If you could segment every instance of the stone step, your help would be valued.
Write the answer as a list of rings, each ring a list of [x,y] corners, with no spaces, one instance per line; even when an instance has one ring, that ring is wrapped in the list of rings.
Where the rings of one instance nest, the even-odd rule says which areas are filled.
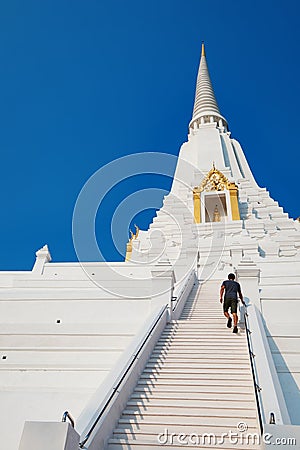
[[[195,308],[199,307],[203,308],[210,307],[215,309],[219,309],[223,307],[219,300],[219,295],[217,296],[208,296],[200,298],[193,302],[194,301],[188,301],[186,302],[183,310],[185,310],[191,308]]]
[[[201,327],[205,325],[205,329],[211,329],[218,328],[222,329],[224,326],[226,329],[227,321],[227,320],[225,316],[210,316],[191,314],[189,314],[181,318],[184,320],[183,326],[184,325],[191,327],[191,329],[196,329]],[[238,319],[240,317],[239,313],[238,315]],[[180,327],[181,323],[180,325],[179,323],[179,329]]]
[[[156,445],[161,445],[161,448],[167,445],[171,448],[178,446],[190,448],[195,446],[197,443],[197,448],[214,448],[219,449],[224,448],[236,450],[236,444],[230,436],[225,437],[220,434],[216,435],[210,434],[204,432],[202,437],[198,431],[198,433],[192,432],[184,433],[188,435],[183,436],[180,431],[175,432],[171,435],[169,429],[161,429],[159,433],[140,432],[134,433],[129,430],[126,431],[119,427],[113,434],[112,440],[116,440],[125,441],[129,446],[132,440],[136,441],[138,445],[145,445],[146,443]],[[238,434],[239,439],[237,439],[239,445],[249,449],[249,443],[246,437],[242,437]],[[252,449],[259,449],[262,448],[254,443],[259,441],[259,437],[256,437],[256,439],[250,447]]]
[[[152,407],[169,407],[175,410],[178,408],[193,408],[198,409],[218,411],[219,409],[226,410],[233,410],[231,409],[247,411],[248,410],[255,411],[255,418],[256,416],[256,405],[254,399],[249,400],[241,402],[242,401],[226,400],[217,400],[197,399],[191,398],[193,399],[175,398],[177,399],[167,398],[160,399],[152,395],[151,399],[139,398],[133,398],[127,402],[127,408],[132,407],[137,408],[145,410]]]
[[[165,329],[162,334],[182,333],[181,334],[187,333],[200,332],[204,332],[208,334],[218,332],[223,332],[225,331],[230,332],[230,330],[227,326],[227,320],[224,316],[224,318],[211,320],[207,318],[197,319],[198,320],[191,319],[183,324],[175,325],[171,328]]]
[[[193,313],[197,314],[201,314],[205,317],[206,316],[214,316],[214,315],[223,317],[224,318],[223,308],[221,304],[218,308],[207,304],[203,306],[196,305],[183,309],[182,314],[179,320],[182,320],[182,317],[187,314]]]
[[[227,320],[222,319],[217,323],[210,320],[206,318],[204,324],[204,318],[201,323],[201,321],[196,323],[192,318],[189,323],[185,323],[182,327],[181,325],[174,327],[171,329],[167,329],[163,331],[163,334],[182,333],[189,333],[198,332],[207,333],[207,335],[212,334],[223,332],[230,332],[230,330],[227,326]]]
[[[186,399],[190,398],[194,400],[221,401],[228,401],[231,405],[230,401],[237,401],[242,402],[247,401],[253,401],[253,392],[241,392],[237,393],[225,392],[211,393],[213,392],[197,392],[177,391],[179,390],[169,392],[161,391],[155,389],[151,393],[144,390],[140,390],[136,387],[130,398],[132,399],[147,399],[151,400],[153,396],[153,398],[158,399],[168,399],[172,400],[179,399]]]
[[[206,322],[214,320],[222,321],[226,322],[226,317],[224,316],[223,311],[211,311],[203,310],[205,311],[189,310],[183,310],[182,314],[178,320],[171,326],[182,325],[191,325],[194,321],[195,323],[199,322],[201,323],[205,320]],[[238,314],[239,316],[239,312],[238,310]],[[190,318],[193,317],[193,319]]]
[[[198,317],[201,319],[208,319],[206,318],[215,319],[213,318],[221,319],[225,320],[226,319],[223,313],[223,310],[214,310],[208,309],[210,310],[204,309],[202,310],[198,309],[194,309],[192,310],[184,310],[179,320],[182,321],[187,320],[187,317],[194,316],[194,317]]]
[[[179,326],[175,328],[166,330],[162,332],[163,335],[182,334],[187,334],[187,335],[195,333],[204,333],[208,334],[212,333],[213,334],[217,332],[230,332],[230,330],[227,326],[227,320],[225,321],[222,319],[219,323],[211,322],[206,321],[202,323],[191,323],[191,325]]]
[[[219,296],[217,297],[210,297],[203,298],[194,302],[187,302],[183,308],[183,312],[190,309],[195,309],[200,308],[207,311],[208,313],[210,310],[210,308],[214,310],[218,310],[222,309],[222,305],[219,300]]]
[[[221,319],[225,320],[226,319],[223,313],[223,310],[214,310],[208,309],[210,310],[204,309],[203,310],[197,309],[193,309],[189,310],[184,310],[178,321],[187,321],[187,319],[191,316],[197,317],[201,319],[208,319],[206,318],[215,319]]]
[[[163,331],[161,336],[170,336],[179,335],[177,336],[185,335],[188,337],[197,334],[203,335],[204,334],[211,334],[213,335],[217,333],[227,333],[231,331],[226,325],[226,322],[222,320],[221,324],[217,324],[206,323],[208,322],[199,325],[183,329],[181,328],[177,328]]]
[[[167,334],[168,333],[180,332],[184,333],[185,332],[204,331],[208,333],[218,331],[230,331],[227,326],[227,319],[224,317],[217,319],[210,319],[206,318],[198,319],[190,319],[183,323],[180,323],[164,330],[163,333]]]
[[[194,352],[190,353],[184,353],[183,350],[180,354],[180,349],[175,349],[175,351],[167,348],[160,349],[158,353],[152,354],[151,360],[152,361],[148,360],[149,363],[159,363],[161,366],[164,362],[169,363],[173,363],[177,361],[179,363],[183,363],[188,362],[195,363],[206,360],[205,362],[213,365],[216,360],[219,364],[226,363],[232,363],[234,366],[240,363],[249,366],[249,361],[247,357],[244,353],[237,353],[235,358],[230,350],[226,350],[218,349],[218,353],[214,359],[209,352],[209,350],[214,353],[214,349],[204,349],[203,347],[199,348],[195,348]],[[233,364],[236,360],[237,364]]]
[[[204,373],[202,374],[193,374],[189,376],[186,373],[185,376],[174,374],[160,374],[159,379],[157,375],[153,375],[149,374],[141,374],[139,384],[144,382],[145,385],[147,383],[153,387],[161,385],[165,386],[166,385],[181,387],[182,385],[199,386],[202,388],[206,386],[209,388],[211,387],[220,386],[224,392],[224,386],[228,385],[228,390],[231,391],[234,386],[243,386],[246,388],[253,387],[253,378],[249,375],[243,375],[232,377],[228,380],[224,380],[224,376],[222,376],[215,374]]]
[[[222,310],[222,305],[219,301],[206,299],[207,300],[196,303],[186,303],[183,312],[185,312],[189,310],[195,310],[199,309],[200,310],[208,313],[212,311],[218,311]]]
[[[239,355],[248,357],[248,356],[244,347],[240,346],[236,349],[234,345],[222,345],[207,343],[200,342],[193,345],[189,344],[190,349],[185,350],[186,347],[181,343],[173,343],[173,345],[169,343],[163,344],[156,346],[154,355],[185,355],[188,357],[199,354],[206,354],[208,357],[220,354],[222,356],[232,356],[236,355],[238,357]]]
[[[135,389],[138,392],[144,392],[148,395],[164,393],[166,394],[173,393],[183,394],[188,397],[191,393],[195,394],[214,395],[218,396],[227,391],[231,395],[254,395],[253,380],[247,382],[228,385],[228,389],[224,388],[224,385],[216,384],[206,384],[204,379],[203,383],[198,382],[191,384],[174,380],[164,380],[155,382],[155,386],[154,387],[153,382],[142,379],[138,383]]]
[[[159,344],[164,343],[177,341],[175,342],[183,342],[189,344],[195,342],[201,341],[206,342],[213,342],[217,340],[219,341],[219,347],[225,347],[229,343],[233,343],[236,345],[240,344],[240,346],[244,346],[243,337],[247,337],[240,334],[236,334],[227,329],[222,332],[217,331],[214,333],[199,333],[193,336],[162,336],[158,341]]]
[[[154,356],[167,356],[171,358],[178,356],[178,358],[186,357],[189,358],[195,358],[202,357],[208,358],[213,360],[216,358],[233,358],[234,360],[238,359],[242,359],[249,360],[248,351],[247,353],[245,349],[241,349],[237,351],[235,349],[234,354],[232,349],[228,349],[224,348],[223,349],[207,347],[206,346],[198,350],[192,350],[188,349],[188,350],[178,348],[174,349],[171,347],[167,349],[158,349],[153,351],[152,354]]]
[[[203,307],[207,306],[211,306],[216,308],[222,306],[219,300],[220,300],[219,296],[219,292],[217,292],[217,296],[215,293],[206,294],[205,296],[200,293],[199,295],[199,293],[194,296],[194,300],[190,300],[193,298],[188,299],[186,303],[184,308],[186,307],[190,308],[191,307],[199,306]]]
[[[163,361],[159,360],[150,360],[145,367],[145,369],[152,369],[156,371],[165,369],[169,371],[178,369],[178,373],[179,372],[185,371],[190,369],[193,371],[199,369],[207,369],[212,368],[218,372],[222,371],[226,372],[229,369],[233,368],[234,372],[242,370],[242,371],[250,369],[250,365],[247,361],[243,361],[237,362],[234,360],[204,360],[200,359],[196,360],[190,360],[180,361],[164,359]]]
[[[239,381],[248,381],[252,382],[252,376],[248,372],[244,374],[236,373],[227,378],[225,377],[226,373],[217,373],[213,370],[209,372],[206,368],[206,371],[195,373],[186,373],[186,371],[181,373],[169,371],[163,372],[159,374],[153,374],[153,370],[145,373],[143,372],[140,377],[142,379],[150,379],[157,382],[158,376],[160,381],[164,379],[175,379],[178,383],[183,380],[193,382],[204,380],[207,385],[217,383],[226,387],[226,382],[229,386]]]
[[[212,320],[216,319],[225,321],[226,317],[224,316],[223,311],[216,312],[198,311],[186,311],[188,310],[184,311],[180,317],[177,322],[179,324],[190,324],[191,322],[191,317],[194,317],[195,322],[199,321],[208,320]]]
[[[187,314],[194,313],[205,316],[215,316],[213,315],[224,317],[223,307],[220,303],[216,306],[207,302],[204,304],[192,305],[184,308],[182,311],[182,314],[178,320],[182,320],[182,317]]]
[[[221,282],[220,285],[211,286],[211,287],[204,289],[202,288],[195,292],[194,293],[194,297],[195,301],[201,301],[201,299],[208,297],[212,298],[216,298],[216,292],[218,297],[220,292],[220,288]],[[191,302],[193,297],[191,296],[186,300],[190,302]],[[216,288],[217,286],[217,290]]]
[[[216,326],[211,327],[207,326],[202,328],[197,328],[186,330],[172,330],[161,333],[161,339],[170,338],[177,338],[192,339],[196,336],[199,337],[214,338],[215,336],[219,337],[227,336],[225,337],[231,336],[233,329],[228,328],[225,324],[221,327],[214,327]],[[245,333],[240,333],[239,336],[241,336]]]
[[[219,300],[219,293],[216,295],[206,295],[205,297],[200,295],[196,296],[197,297],[193,300],[195,301],[187,300],[187,301],[184,306],[183,311],[187,309],[200,307],[203,308],[207,307],[208,309],[209,307],[216,308],[222,308],[222,305]]]
[[[121,428],[117,428],[113,434],[112,440],[117,440],[124,441],[131,447],[131,441],[135,441],[137,445],[143,445],[143,449],[146,442],[151,445],[161,445],[160,449],[164,446],[169,445],[173,449],[176,445],[189,448],[193,447],[199,449],[203,448],[230,449],[237,449],[236,444],[232,437],[222,435],[220,432],[217,434],[209,433],[204,431],[201,437],[199,432],[192,431],[185,432],[186,436],[182,436],[182,431],[174,431],[172,435],[169,429],[160,428],[159,433],[139,432],[134,433],[130,430],[125,430]],[[236,437],[239,445],[249,449],[249,442],[247,437],[241,437],[240,432]],[[250,447],[252,449],[259,449],[262,447],[254,444],[260,441],[258,436],[257,436]],[[235,429],[232,433],[236,433]]]
[[[171,340],[162,341],[157,344],[155,348],[156,351],[168,350],[168,351],[172,350],[176,351],[179,350],[184,351],[186,348],[191,351],[195,352],[205,350],[210,350],[213,355],[218,352],[223,354],[224,350],[234,355],[235,351],[240,352],[244,352],[245,355],[245,346],[237,340],[236,346],[234,342],[229,342],[222,340],[218,340],[216,339],[212,341],[201,338],[202,339],[197,340],[197,339],[187,342],[183,340]]]
[[[199,304],[199,303],[206,304],[209,302],[211,302],[215,304],[220,304],[219,302],[220,296],[219,298],[220,291],[219,287],[217,290],[211,290],[210,292],[206,292],[206,293],[202,291],[199,292],[194,295],[194,303]],[[186,301],[192,304],[192,296],[190,296]]]
[[[170,432],[177,433],[180,431],[186,433],[213,433],[220,435],[226,431],[238,432],[238,428],[237,426],[241,421],[236,422],[235,419],[230,419],[231,423],[226,425],[220,421],[216,424],[208,418],[201,418],[201,424],[197,418],[192,418],[194,423],[186,423],[188,422],[176,423],[171,422],[164,424],[158,416],[157,421],[152,420],[150,421],[134,422],[134,418],[130,419],[119,419],[119,421],[116,430],[125,432],[130,431],[134,433],[138,433],[157,434],[162,432],[166,429]],[[247,426],[247,431],[254,432],[257,428],[257,421],[253,419],[248,419]]]
[[[186,347],[188,351],[190,345],[197,344],[207,344],[218,345],[226,348],[227,345],[231,346],[234,348],[241,348],[247,349],[246,335],[240,332],[236,334],[231,329],[225,333],[211,336],[207,333],[203,333],[203,335],[197,335],[197,339],[194,335],[186,338],[186,337],[178,335],[179,336],[163,336],[159,338],[156,345],[159,345],[167,343],[171,343],[175,345],[182,342],[187,345]]]
[[[220,317],[212,316],[206,316],[190,314],[185,317],[182,318],[186,321],[184,323],[185,325],[189,325],[193,329],[198,327],[199,328],[205,325],[205,329],[210,329],[218,328],[223,329],[224,326],[226,329],[227,321],[227,320],[224,315],[223,317],[219,316]],[[239,313],[238,315],[238,319],[240,317]]]
[[[226,320],[225,316],[218,314],[208,315],[204,314],[192,313],[182,315],[180,319],[185,321],[185,323],[196,324],[196,322],[201,323],[206,322],[204,323],[210,324],[216,321],[218,319],[219,323],[224,322],[224,324]]]
[[[221,327],[220,328],[220,329],[225,328],[227,328],[227,319],[225,318],[215,318],[208,321],[208,319],[206,318],[202,318],[195,322],[192,320],[189,321],[181,324],[175,325],[173,327],[165,328],[164,333],[176,332],[180,331],[183,332],[188,331],[186,332],[191,332],[203,329],[208,330]]]
[[[182,314],[192,311],[200,311],[206,314],[208,314],[212,312],[219,312],[223,314],[223,304],[220,303],[219,300],[217,302],[214,298],[214,301],[206,299],[205,301],[199,301],[195,303],[186,304],[188,303],[186,303],[182,311]]]
[[[222,351],[228,348],[232,349],[233,351],[236,349],[240,350],[245,348],[246,343],[239,339],[238,337],[230,338],[219,336],[220,337],[208,338],[204,337],[187,339],[181,338],[174,339],[166,338],[159,340],[156,346],[156,349],[159,349],[163,347],[170,347],[170,345],[175,348],[184,346],[186,348],[192,350],[200,349],[205,347],[207,348],[211,346]]]
[[[168,405],[164,406],[154,406],[148,405],[141,410],[137,409],[138,410],[134,409],[133,405],[128,405],[130,406],[123,411],[123,415],[128,415],[133,416],[139,418],[143,418],[144,416],[153,415],[157,416],[158,415],[164,416],[166,415],[174,417],[175,416],[184,416],[189,417],[194,416],[198,418],[199,422],[201,422],[201,417],[205,417],[224,418],[224,417],[235,418],[239,421],[241,416],[246,423],[248,418],[256,419],[256,410],[252,409],[241,409],[243,408],[236,409],[226,408],[228,409],[212,408],[214,407],[208,408],[191,407],[187,408],[178,406],[173,406],[171,411]]]
[[[212,426],[221,427],[226,429],[227,432],[230,429],[234,430],[237,428],[237,424],[242,421],[246,423],[248,427],[252,428],[257,426],[257,418],[247,418],[247,422],[246,420],[234,417],[223,417],[201,416],[201,419],[197,416],[170,415],[171,414],[161,415],[157,415],[149,414],[145,415],[143,422],[142,420],[137,421],[136,415],[129,415],[125,414],[119,419],[118,426],[121,424],[137,424],[160,425],[164,424],[167,428],[171,425],[176,426],[182,426],[186,425],[193,426],[204,426],[208,429]]]
[[[155,347],[154,352],[157,353],[165,351],[182,354],[187,354],[187,356],[194,354],[198,351],[200,353],[204,352],[209,354],[212,358],[219,353],[223,355],[225,351],[225,354],[229,353],[233,356],[240,354],[247,355],[248,358],[248,347],[246,343],[240,342],[237,340],[226,341],[222,340],[222,341],[215,340],[211,341],[205,340],[201,338],[188,343],[188,346],[183,347],[183,343],[180,341],[171,341],[173,342],[165,341],[159,342]]]
[[[189,313],[195,313],[207,315],[214,315],[212,314],[222,315],[224,318],[223,311],[222,307],[223,308],[221,303],[218,304],[218,306],[213,306],[210,304],[205,303],[207,304],[203,305],[197,305],[185,306],[185,307],[182,312],[182,315]]]
[[[162,341],[167,339],[178,340],[184,340],[186,341],[197,340],[197,341],[203,338],[210,339],[220,338],[228,340],[230,339],[233,340],[234,338],[236,343],[237,337],[233,332],[233,329],[225,328],[214,331],[207,329],[200,330],[200,329],[187,332],[178,331],[174,331],[161,334],[159,341]]]
[[[207,425],[198,424],[196,425],[186,423],[182,424],[178,428],[178,425],[170,424],[166,427],[163,420],[160,424],[147,423],[143,422],[138,423],[122,421],[123,422],[119,422],[117,427],[115,430],[116,433],[132,433],[137,435],[141,433],[144,434],[157,434],[164,433],[167,429],[168,433],[196,433],[198,434],[212,433],[217,436],[221,436],[223,432],[224,433],[228,433],[231,428],[224,427],[224,425],[219,425],[219,426],[211,424],[208,429]],[[248,426],[247,431],[254,433],[256,429],[256,421],[251,426],[247,423]],[[237,425],[236,423],[231,429],[232,433],[238,432]]]
[[[183,317],[179,320],[183,322],[182,323],[182,324],[191,325],[203,324],[203,320],[207,323],[211,323],[213,321],[218,320],[218,321],[226,323],[226,317],[222,315],[217,315],[209,316],[194,314],[188,314],[185,316],[181,316]]]
[[[175,345],[185,343],[186,345],[186,349],[190,350],[189,346],[195,344],[199,345],[204,344],[210,344],[218,346],[223,350],[228,345],[237,350],[241,348],[247,350],[248,348],[245,337],[241,334],[235,335],[232,330],[227,331],[227,332],[216,335],[210,336],[206,333],[201,334],[199,333],[193,333],[188,336],[176,334],[171,335],[167,336],[161,336],[157,342],[158,347],[163,344],[170,344]]]
[[[203,317],[199,317],[196,321],[196,319],[191,320],[191,319],[185,321],[172,326],[172,327],[165,328],[163,332],[167,333],[168,332],[181,331],[186,332],[184,331],[189,331],[205,329],[212,330],[216,328],[220,329],[227,328],[227,320],[225,316],[223,317],[215,317],[211,318]]]
[[[133,449],[138,448],[142,450],[162,450],[162,445],[160,444],[154,443],[144,439],[140,441],[133,439],[109,439],[107,449],[112,450]],[[232,446],[228,447],[227,444],[220,446],[215,446],[212,448],[217,449],[228,450],[237,449],[236,446]],[[173,443],[169,448],[173,450],[182,450],[183,446],[182,444],[177,445]],[[199,446],[197,445],[197,449],[201,450],[213,447],[210,445],[203,445]],[[247,446],[247,450],[255,450],[260,447]],[[195,444],[191,443],[190,445],[184,445],[184,447],[191,448],[195,448]]]
[[[190,300],[188,299],[185,305],[186,308],[186,306],[190,307],[202,305],[205,306],[208,304],[214,305],[212,306],[217,307],[221,305],[219,301],[219,293],[218,291],[217,295],[211,293],[204,296],[203,293],[197,294],[196,295],[194,300]]]
[[[229,343],[228,345],[220,344],[216,341],[215,343],[207,343],[202,341],[197,343],[189,344],[188,349],[186,352],[187,355],[192,353],[195,354],[198,352],[202,353],[203,352],[207,352],[211,354],[219,353],[226,354],[247,354],[244,346],[236,346]],[[164,343],[157,344],[155,348],[157,352],[172,352],[176,354],[179,352],[183,353],[186,348],[185,344],[180,342],[180,343],[175,342],[173,343],[168,342]]]
[[[156,362],[152,361],[148,362],[144,369],[148,371],[151,370],[163,369],[175,371],[178,369],[178,373],[185,370],[191,369],[192,372],[199,369],[211,369],[214,371],[221,371],[222,374],[224,369],[229,374],[231,370],[233,374],[250,368],[250,363],[248,364],[243,363],[237,364],[228,362],[220,361],[216,361],[212,363],[212,361],[198,360],[200,361],[184,362],[165,361],[161,362],[157,361]]]
[[[246,340],[246,336],[240,333],[236,334],[230,330],[223,333],[213,335],[195,333],[189,336],[177,335],[161,336],[157,342],[155,349],[159,349],[161,346],[166,345],[174,347],[184,345],[187,350],[194,350],[196,346],[200,347],[212,345],[218,348],[222,351],[227,348],[231,348],[233,350],[239,350],[243,349],[248,351],[248,348]]]
[[[181,363],[177,363],[173,361],[165,361],[161,362],[157,361],[158,362],[149,362],[145,367],[143,373],[151,373],[152,370],[154,374],[161,373],[185,373],[189,370],[189,373],[206,373],[212,371],[217,373],[222,374],[226,373],[229,377],[231,375],[233,376],[238,373],[249,373],[250,368],[250,364],[235,364],[232,362],[226,362],[222,361],[215,365],[210,362],[212,361],[204,362],[198,361],[194,361],[190,363],[186,362]]]

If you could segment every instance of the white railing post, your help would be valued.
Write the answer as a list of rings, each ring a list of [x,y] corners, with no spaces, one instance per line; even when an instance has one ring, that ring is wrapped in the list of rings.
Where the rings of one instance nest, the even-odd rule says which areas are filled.
[[[183,286],[177,294],[176,292],[177,299],[175,305],[175,309],[173,306],[172,312],[172,316],[173,320],[178,320],[181,314],[184,307],[185,303],[193,288],[194,284],[196,280],[196,273],[194,269],[193,268],[184,282]]]
[[[260,270],[254,262],[249,258],[243,258],[240,262],[237,267],[237,277],[238,281],[241,285],[242,292],[245,297],[247,304],[247,299],[251,299],[251,302],[258,306],[259,306],[259,289],[258,287],[260,275]]]
[[[19,447],[19,450],[78,450],[79,446],[79,435],[69,423],[65,422],[39,422],[29,421],[25,423]]]
[[[51,261],[51,255],[50,253],[47,245],[44,245],[43,247],[36,252],[36,260],[32,270],[33,273],[40,275],[43,273],[44,267],[45,264]]]
[[[174,288],[175,280],[176,282],[174,271],[169,261],[159,261],[151,270],[152,280],[152,284],[151,301],[152,309],[157,307],[157,305],[168,305],[168,321],[172,320],[172,300]]]
[[[237,280],[241,285],[242,292],[246,303],[251,297],[251,302],[259,306],[259,293],[258,286],[260,274],[260,270],[254,262],[249,258],[243,258],[238,265],[236,272],[237,276]],[[239,309],[240,311],[239,320],[239,324],[240,328],[245,328],[245,322],[244,317],[246,310],[243,304],[240,303]]]

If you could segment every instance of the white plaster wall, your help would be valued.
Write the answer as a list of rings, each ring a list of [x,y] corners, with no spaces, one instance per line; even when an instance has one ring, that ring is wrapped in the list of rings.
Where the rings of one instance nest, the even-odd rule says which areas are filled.
[[[0,400],[2,415],[0,425],[0,435],[6,450],[17,450],[25,420],[42,421],[60,421],[64,411],[69,410],[76,418],[108,375],[132,340],[144,321],[152,314],[152,281],[150,271],[124,263],[109,267],[105,264],[87,264],[84,268],[77,264],[58,264],[46,263],[41,275],[31,272],[0,273]]]
[[[178,194],[180,183],[178,186],[178,180],[184,181],[187,186],[193,187],[199,183],[203,177],[212,167],[213,161],[217,169],[226,172],[226,163],[224,158],[221,139],[220,132],[217,128],[215,123],[209,123],[204,125],[203,125],[189,136],[189,141],[182,145],[179,153],[178,162],[175,173],[172,188],[172,193]]]
[[[300,263],[294,256],[293,261],[280,262],[279,257],[275,263],[262,263],[261,296],[261,308],[263,313],[268,340],[276,368],[286,401],[292,424],[300,425],[300,294],[299,290],[300,284]]]
[[[210,170],[212,166],[212,162],[214,161],[216,167],[220,170],[224,170],[226,166],[223,155],[222,147],[219,130],[216,128],[216,124],[212,123],[213,124],[206,124],[199,128],[196,134],[191,137],[190,143],[192,148],[192,152],[197,155],[197,168],[202,171],[206,172]]]

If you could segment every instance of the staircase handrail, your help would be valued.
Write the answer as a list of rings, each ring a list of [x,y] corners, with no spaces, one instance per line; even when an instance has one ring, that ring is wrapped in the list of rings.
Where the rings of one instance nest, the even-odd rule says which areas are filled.
[[[75,428],[75,421],[73,417],[69,411],[65,411],[63,414],[61,422],[66,422],[68,418],[70,422],[70,423],[73,428]]]
[[[249,352],[255,388],[261,432],[263,432],[265,424],[275,423],[279,425],[286,424],[290,424],[290,420],[283,394],[271,352],[269,346],[260,311],[253,303],[248,303],[244,316]]]
[[[248,315],[247,311],[245,311],[244,314],[244,322],[247,340],[248,349],[250,361],[252,375],[254,386],[255,396],[258,414],[259,424],[261,435],[263,432],[263,417],[261,400],[259,394],[261,390],[261,389],[258,383],[258,378],[256,369],[256,365],[254,362],[255,355],[252,348],[251,333],[252,333],[250,329]]]
[[[196,274],[194,269],[192,269],[186,278],[182,287],[179,292],[177,296],[172,297],[173,306],[172,307],[172,316],[173,316],[181,305],[183,306],[185,302],[186,299],[190,293],[194,284],[196,278]],[[181,310],[180,312],[179,310],[179,316],[180,314]]]

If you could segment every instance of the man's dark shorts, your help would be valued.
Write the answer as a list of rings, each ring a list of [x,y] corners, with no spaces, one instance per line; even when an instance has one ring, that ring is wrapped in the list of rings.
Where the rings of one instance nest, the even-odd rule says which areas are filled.
[[[228,312],[228,309],[231,308],[231,313],[237,313],[237,309],[238,301],[237,299],[227,298],[224,299],[223,308],[224,312]]]

